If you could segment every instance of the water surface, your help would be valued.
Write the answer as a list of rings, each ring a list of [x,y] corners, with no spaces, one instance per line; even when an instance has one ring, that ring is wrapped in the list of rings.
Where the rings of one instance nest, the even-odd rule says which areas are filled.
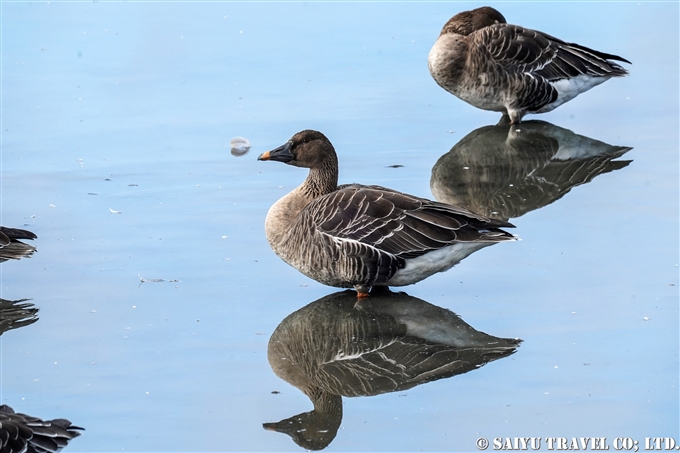
[[[615,437],[680,437],[678,399],[678,3],[500,3],[495,5],[513,22],[630,59],[630,77],[611,80],[550,113],[525,118],[544,122],[503,129],[493,128],[500,115],[473,108],[443,91],[430,77],[425,59],[443,24],[456,12],[479,5],[464,3],[21,3],[2,3],[2,224],[35,231],[38,251],[30,257],[1,264],[3,300],[30,299],[39,318],[2,334],[1,403],[43,419],[64,417],[87,429],[67,451],[302,451],[287,435],[264,430],[262,425],[313,409],[308,397],[275,375],[267,360],[268,339],[286,316],[337,291],[310,280],[275,257],[264,238],[263,221],[269,206],[306,177],[303,170],[255,159],[304,128],[320,129],[332,140],[340,156],[340,181],[377,184],[429,198],[452,198],[513,222],[522,241],[483,248],[449,271],[402,290],[414,298],[457,314],[472,328],[495,337],[524,340],[513,354],[466,373],[375,396],[344,398],[342,424],[326,451],[474,451],[478,437],[606,437],[612,449]],[[230,142],[234,137],[247,137],[252,149],[243,156],[232,155]],[[580,161],[565,166],[567,153]]]

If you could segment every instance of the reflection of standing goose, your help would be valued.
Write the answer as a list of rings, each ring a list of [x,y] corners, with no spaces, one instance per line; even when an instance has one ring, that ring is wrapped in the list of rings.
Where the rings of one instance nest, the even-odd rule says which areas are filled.
[[[298,444],[309,449],[321,449],[328,445],[336,435],[342,419],[342,397],[369,396],[408,389],[424,383],[465,373],[480,367],[488,362],[513,354],[521,340],[497,338],[475,330],[454,313],[403,293],[391,293],[386,289],[358,302],[353,292],[346,291],[329,295],[310,304],[286,317],[275,330],[269,342],[268,355],[270,364],[277,376],[298,388],[312,400],[315,409],[275,423],[265,423],[264,428],[287,433]]]
[[[29,257],[36,249],[35,247],[19,241],[19,239],[28,239],[30,240],[38,238],[35,234],[26,230],[11,228],[0,226],[0,263],[12,259],[19,259],[23,257]]]
[[[26,302],[29,299],[24,299],[12,301],[0,298],[0,335],[6,332],[6,331],[30,325],[38,320],[38,309],[32,303]]]
[[[566,102],[613,77],[620,77],[629,73],[611,59],[631,63],[618,56],[604,53],[576,44],[566,42],[544,33],[508,24],[500,12],[490,7],[482,7],[471,11],[460,12],[445,24],[428,57],[428,65],[432,76],[441,87],[468,103],[481,109],[502,112],[514,123],[519,123],[526,113],[543,113],[551,111]]]
[[[494,218],[504,219],[515,218],[556,201],[570,191],[573,187],[587,183],[599,175],[626,167],[631,161],[615,161],[632,148],[620,146],[614,146],[576,134],[569,130],[541,121],[527,121],[518,125],[486,126],[469,133],[434,164],[430,183],[432,192],[437,200],[448,203],[453,203]]]
[[[263,154],[257,159],[278,161],[310,169],[308,176],[303,184],[275,203],[269,211],[265,223],[266,238],[277,255],[304,274],[326,285],[344,288],[354,287],[361,296],[366,295],[372,286],[402,286],[415,283],[435,273],[447,270],[470,253],[468,249],[502,241],[513,240],[513,236],[497,228],[513,226],[506,222],[496,221],[453,206],[431,201],[381,187],[352,184],[338,187],[338,163],[335,151],[329,140],[321,132],[306,130],[296,134],[283,146]]]
[[[63,419],[48,420],[44,421],[38,418],[14,412],[12,408],[4,404],[0,408],[0,452],[15,452],[42,453],[55,452],[66,446],[71,440],[81,434],[79,430],[84,429],[72,425],[70,421]]]

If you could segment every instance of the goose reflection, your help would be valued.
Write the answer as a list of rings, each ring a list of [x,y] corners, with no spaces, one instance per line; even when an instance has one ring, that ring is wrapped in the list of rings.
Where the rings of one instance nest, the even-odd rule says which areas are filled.
[[[457,205],[486,216],[504,220],[517,217],[558,200],[576,186],[590,182],[596,176],[626,167],[632,160],[615,160],[633,148],[622,146],[614,146],[586,137],[544,121],[527,121],[517,125],[499,125],[482,127],[470,133],[438,160],[433,168],[430,185],[432,193],[438,201]]]
[[[13,300],[15,301],[0,298],[0,336],[10,330],[30,325],[38,320],[38,313],[39,309],[35,307],[32,303],[26,301],[30,299]]]
[[[35,234],[29,231],[15,228],[11,228],[0,226],[0,263],[12,259],[20,259],[24,257],[29,257],[36,251],[35,247],[20,241],[19,239],[30,240],[38,238]]]
[[[268,357],[271,367],[277,376],[299,389],[311,399],[314,409],[275,423],[265,423],[263,428],[288,434],[301,447],[312,450],[324,449],[334,439],[342,419],[342,397],[372,396],[390,392],[406,390],[421,384],[465,373],[480,367],[489,362],[513,354],[522,340],[498,338],[475,330],[452,312],[403,293],[392,293],[387,288],[372,291],[372,297],[357,301],[354,291],[338,292],[315,301],[286,317],[275,330],[269,342]]]

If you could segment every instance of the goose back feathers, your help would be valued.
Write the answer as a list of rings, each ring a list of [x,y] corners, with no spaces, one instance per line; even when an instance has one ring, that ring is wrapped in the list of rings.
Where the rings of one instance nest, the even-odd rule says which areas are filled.
[[[474,251],[497,242],[515,239],[512,235],[498,228],[513,226],[507,222],[492,220],[457,207],[421,198],[378,186],[369,186],[357,184],[337,186],[338,165],[336,153],[330,141],[320,132],[306,130],[295,135],[285,145],[260,155],[259,160],[273,160],[311,169],[306,181],[272,206],[265,221],[265,230],[268,241],[277,255],[304,274],[326,285],[344,288],[354,287],[363,296],[373,286],[400,286],[412,284],[440,271],[446,270]]]
[[[463,100],[481,109],[502,112],[514,123],[519,122],[526,113],[541,113],[548,112],[610,78],[627,75],[628,71],[612,60],[631,63],[622,57],[601,52],[573,43],[568,43],[545,33],[506,23],[505,18],[493,8],[484,7],[457,14],[445,24],[428,57],[428,63],[431,75],[441,87]]]

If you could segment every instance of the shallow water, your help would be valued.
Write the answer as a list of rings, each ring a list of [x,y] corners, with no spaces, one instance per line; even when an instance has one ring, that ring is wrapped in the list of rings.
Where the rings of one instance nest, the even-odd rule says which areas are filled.
[[[2,225],[29,229],[38,235],[34,256],[2,263],[2,299],[30,299],[39,319],[2,334],[1,403],[42,418],[65,417],[87,430],[70,444],[67,451],[301,451],[288,436],[261,427],[312,409],[309,398],[274,374],[267,360],[267,341],[284,317],[337,291],[304,277],[274,256],[264,238],[263,221],[270,204],[304,180],[304,170],[256,160],[258,154],[279,145],[300,129],[319,129],[329,137],[340,154],[340,181],[370,183],[466,205],[512,222],[521,241],[483,248],[449,271],[403,289],[414,298],[456,313],[471,328],[496,337],[523,339],[515,353],[467,373],[376,396],[344,398],[342,424],[326,451],[474,451],[477,438],[534,437],[563,437],[605,437],[611,450],[617,437],[631,437],[643,449],[645,437],[672,437],[680,442],[678,390],[678,122],[678,3],[498,3],[507,20],[630,59],[630,77],[609,81],[548,114],[527,117],[525,126],[495,128],[500,115],[475,109],[438,88],[428,73],[426,57],[444,22],[456,12],[478,6],[464,3],[2,3]],[[250,152],[235,157],[230,142],[235,136],[249,139]],[[566,166],[564,155],[579,157]]]

